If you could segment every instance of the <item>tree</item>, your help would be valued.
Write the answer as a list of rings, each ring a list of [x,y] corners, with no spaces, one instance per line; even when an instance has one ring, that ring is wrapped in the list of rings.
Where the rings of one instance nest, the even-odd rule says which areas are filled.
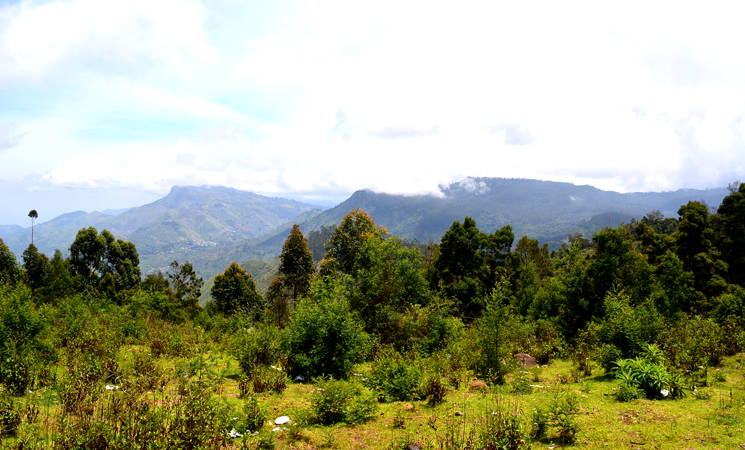
[[[0,237],[0,285],[5,284],[14,285],[22,279],[22,271],[14,254],[4,243]]]
[[[360,251],[365,240],[374,237],[382,237],[388,234],[385,228],[376,226],[371,217],[364,211],[360,209],[354,209],[344,217],[329,239],[325,247],[327,254],[327,258],[332,258],[338,263],[338,267],[341,272],[355,276],[358,268],[357,263]]]
[[[173,261],[170,265],[170,269],[167,273],[168,285],[176,297],[179,307],[185,310],[191,314],[195,313],[199,308],[199,299],[201,295],[201,289],[204,284],[203,278],[197,276],[192,264],[188,261],[181,266],[177,261]]]
[[[242,311],[250,314],[256,317],[262,313],[263,301],[261,296],[256,290],[255,284],[250,274],[233,261],[223,274],[218,274],[215,278],[214,283],[211,289],[211,296],[215,304],[217,311],[225,315],[231,315],[237,312]]]
[[[61,250],[57,249],[49,264],[49,269],[46,274],[43,281],[43,286],[37,291],[36,295],[42,299],[46,303],[53,303],[58,299],[65,298],[74,293],[73,282],[68,267],[68,262],[62,256]]]
[[[427,306],[430,294],[424,275],[419,251],[415,248],[406,247],[398,237],[394,236],[389,239],[368,239],[361,248],[358,263],[357,282],[350,299],[352,310],[358,313],[364,322],[366,331],[378,334],[384,343],[393,343],[401,333],[404,325],[403,315],[415,305]]]
[[[25,270],[27,284],[32,290],[33,293],[43,286],[44,281],[49,270],[49,261],[45,254],[39,253],[35,245],[32,243],[23,253],[22,257],[23,261],[23,266]]]
[[[28,216],[31,220],[32,224],[32,243],[31,241],[32,245],[34,241],[34,220],[38,218],[38,214],[36,210],[32,209],[28,214]]]
[[[719,217],[718,223],[719,235],[717,246],[722,251],[722,258],[728,265],[728,282],[745,287],[745,183],[739,183],[736,189],[734,184],[729,186],[731,194],[724,198],[717,212]]]
[[[79,230],[74,241],[70,247],[69,265],[71,274],[80,278],[84,286],[90,288],[95,288],[107,273],[112,275],[116,290],[136,289],[141,281],[141,274],[139,266],[139,255],[133,243],[117,239],[107,230],[103,230],[99,235],[95,227],[90,227]]]
[[[676,235],[677,251],[685,270],[693,273],[695,290],[694,294],[697,312],[704,313],[709,311],[713,305],[710,301],[720,295],[726,290],[727,285],[723,277],[727,271],[727,266],[720,258],[720,254],[713,244],[715,233],[712,222],[712,218],[707,206],[700,202],[690,202],[680,208],[678,212],[680,219]]]
[[[313,256],[308,247],[308,243],[299,227],[299,225],[295,224],[283,245],[280,257],[279,274],[288,291],[291,293],[291,298],[293,302],[297,301],[298,297],[308,295],[312,278],[315,272],[315,266],[313,260]]]

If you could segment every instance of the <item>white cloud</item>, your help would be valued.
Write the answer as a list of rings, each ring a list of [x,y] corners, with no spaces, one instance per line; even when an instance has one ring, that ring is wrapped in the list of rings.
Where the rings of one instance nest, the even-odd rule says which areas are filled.
[[[165,190],[172,184],[221,184],[273,194],[322,192],[340,197],[362,188],[401,193],[436,191],[438,185],[473,176],[529,177],[586,183],[614,190],[652,190],[724,185],[733,177],[745,178],[741,161],[745,161],[745,60],[737,58],[745,33],[732,6],[723,3],[697,8],[676,4],[628,3],[618,7],[600,3],[406,2],[301,2],[258,5],[238,2],[174,0],[157,1],[61,0],[43,2],[25,1],[0,8],[0,95],[23,91],[25,104],[0,105],[0,121],[13,119],[24,138],[3,155],[3,167],[36,167],[52,183],[87,186],[115,185]]]

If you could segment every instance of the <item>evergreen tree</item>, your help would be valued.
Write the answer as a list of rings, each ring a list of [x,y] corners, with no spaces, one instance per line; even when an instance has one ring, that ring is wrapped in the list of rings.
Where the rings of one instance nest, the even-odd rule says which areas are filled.
[[[281,281],[285,284],[286,289],[290,292],[292,301],[295,302],[299,297],[308,295],[312,278],[315,272],[315,267],[312,254],[308,247],[308,243],[299,227],[299,225],[295,224],[283,245],[280,257],[279,273]]]
[[[203,279],[197,275],[191,263],[188,261],[182,265],[173,260],[167,273],[168,285],[176,297],[179,308],[192,315],[199,309],[199,299],[201,295],[201,289],[204,284]]]

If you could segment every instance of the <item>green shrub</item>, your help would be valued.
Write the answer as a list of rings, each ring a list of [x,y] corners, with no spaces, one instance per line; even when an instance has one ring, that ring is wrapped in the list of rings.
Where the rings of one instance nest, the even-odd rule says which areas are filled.
[[[284,371],[271,367],[262,366],[255,370],[254,370],[251,376],[251,385],[252,383],[254,393],[260,393],[270,391],[280,394],[287,388],[287,376]]]
[[[244,416],[243,427],[245,431],[254,433],[253,432],[260,431],[267,419],[266,415],[258,403],[256,396],[250,395],[246,400],[243,408]]]
[[[507,315],[506,307],[493,306],[490,304],[483,315],[476,323],[471,332],[474,345],[474,356],[473,369],[476,376],[490,383],[503,384],[507,369],[505,362],[507,357],[507,351],[504,341],[503,328]]]
[[[431,374],[427,376],[422,384],[421,391],[422,395],[426,398],[429,406],[435,406],[443,402],[448,390],[439,375]]]
[[[316,388],[311,397],[311,411],[309,419],[312,422],[327,425],[342,422],[354,425],[365,421],[371,418],[377,407],[373,394],[364,391],[350,382],[328,379],[319,381]]]
[[[281,342],[281,337],[280,330],[271,324],[257,324],[256,326],[239,333],[232,343],[234,354],[238,360],[241,368],[246,375],[251,379],[253,372],[261,368],[276,364],[282,359]]]
[[[6,393],[0,391],[0,438],[3,436],[14,436],[22,421],[22,412],[19,404],[15,400],[15,399]]]
[[[497,449],[514,450],[527,449],[531,448],[526,424],[520,415],[507,410],[501,404],[497,403],[496,407],[487,409],[482,421],[480,421],[476,439],[476,444],[475,448],[486,449]]]
[[[421,381],[421,372],[412,361],[405,358],[390,347],[381,351],[373,363],[371,374],[368,379],[368,385],[378,393],[378,399],[382,402],[404,401],[413,399],[420,396],[419,388]]]
[[[621,401],[627,401],[638,397],[642,394],[649,399],[658,399],[666,397],[676,398],[681,395],[677,388],[671,384],[672,378],[664,364],[664,357],[660,349],[654,343],[645,347],[643,357],[638,357],[634,359],[620,359],[616,361],[617,370],[616,377],[620,383],[620,388],[616,397]]]
[[[360,361],[365,353],[369,339],[355,319],[349,308],[343,288],[336,279],[318,279],[313,282],[311,297],[300,301],[293,312],[286,336],[286,346],[288,357],[288,369],[293,376],[298,375],[310,378],[326,375],[336,378],[346,378],[351,374],[353,364]]]

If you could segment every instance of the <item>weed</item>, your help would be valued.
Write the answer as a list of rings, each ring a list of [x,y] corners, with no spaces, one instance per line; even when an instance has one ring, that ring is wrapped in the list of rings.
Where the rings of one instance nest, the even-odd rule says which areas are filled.
[[[254,395],[250,395],[246,400],[243,408],[244,416],[244,428],[246,431],[255,432],[261,430],[267,418]]]
[[[346,381],[332,380],[321,380],[311,398],[311,414],[309,418],[311,422],[327,425],[341,422],[345,422],[354,425],[368,420],[377,408],[374,398],[371,393],[365,393],[356,386]]]
[[[443,402],[446,394],[447,394],[447,389],[439,376],[435,375],[429,375],[423,383],[421,389],[422,395],[428,399],[428,405],[435,406]]]

